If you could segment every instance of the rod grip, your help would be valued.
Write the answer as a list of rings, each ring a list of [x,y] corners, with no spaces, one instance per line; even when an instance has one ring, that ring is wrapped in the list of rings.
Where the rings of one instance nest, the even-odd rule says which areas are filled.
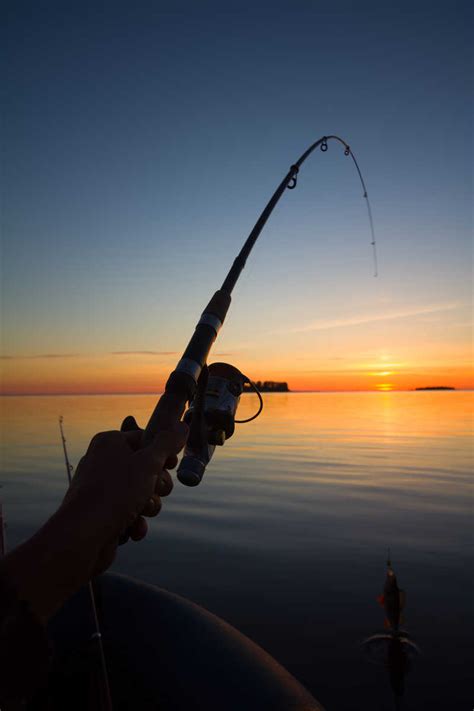
[[[160,431],[172,428],[176,423],[180,421],[185,409],[188,398],[188,392],[180,392],[165,392],[160,398],[142,435],[141,446],[144,447],[151,442],[156,434]],[[124,544],[130,539],[130,526],[119,536],[119,544]]]
[[[225,318],[231,302],[231,297],[230,293],[222,289],[215,292],[203,313],[211,313],[215,315],[224,323]]]
[[[175,424],[180,421],[184,413],[187,403],[194,395],[196,384],[193,378],[186,373],[175,370],[171,374],[165,386],[165,391],[158,401],[145,429],[143,433],[142,442],[142,446],[146,446],[158,432],[171,428]]]
[[[193,398],[196,387],[196,381],[193,377],[179,369],[178,363],[178,369],[172,372],[166,384],[165,392],[159,400],[151,416],[144,433],[142,442],[143,446],[149,443],[158,431],[171,428],[183,416],[187,402]],[[206,362],[208,354],[217,334],[211,327],[198,325],[184,353],[183,358],[189,358],[196,363],[200,371]],[[215,292],[205,309],[203,314],[213,314],[223,323],[231,302],[231,295],[222,289]],[[204,330],[204,338],[199,329]]]
[[[165,392],[160,398],[143,433],[142,441],[142,445],[145,446],[150,443],[156,434],[160,431],[169,429],[182,419],[188,398],[186,394],[180,394],[169,392]]]

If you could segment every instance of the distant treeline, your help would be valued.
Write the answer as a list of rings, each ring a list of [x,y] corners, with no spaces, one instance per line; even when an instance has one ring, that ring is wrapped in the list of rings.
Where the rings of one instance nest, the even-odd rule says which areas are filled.
[[[288,386],[287,382],[263,381],[257,380],[255,384],[259,391],[264,392],[290,392]],[[252,387],[247,383],[244,386],[244,392],[249,392],[253,391]]]
[[[414,390],[418,391],[441,390],[455,390],[455,388],[450,386],[430,386],[426,387],[419,387]]]

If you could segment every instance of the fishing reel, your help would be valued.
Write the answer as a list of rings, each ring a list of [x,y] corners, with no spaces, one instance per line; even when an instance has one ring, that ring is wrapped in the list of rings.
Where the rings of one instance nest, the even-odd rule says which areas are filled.
[[[177,476],[180,482],[187,486],[197,486],[200,482],[217,446],[222,446],[234,433],[236,424],[249,422],[259,416],[263,408],[263,401],[260,393],[252,381],[232,365],[225,363],[214,363],[203,368],[198,381],[196,393],[183,419],[189,426],[189,433],[183,457],[177,470]],[[259,400],[259,410],[251,417],[242,421],[234,419],[246,383],[257,393]]]

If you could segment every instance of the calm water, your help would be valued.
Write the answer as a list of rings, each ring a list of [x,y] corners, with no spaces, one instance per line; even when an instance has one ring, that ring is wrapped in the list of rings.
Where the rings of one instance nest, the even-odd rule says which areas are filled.
[[[472,661],[472,449],[471,392],[423,392],[419,393],[266,394],[265,409],[259,420],[239,427],[235,436],[215,457],[200,487],[189,490],[178,483],[145,542],[123,546],[114,568],[189,597],[228,620],[268,650],[312,691],[329,710],[394,708],[386,669],[368,663],[361,651],[360,642],[383,628],[383,612],[375,601],[384,583],[386,551],[390,546],[399,584],[408,593],[404,625],[421,650],[407,678],[403,709],[472,709],[473,701],[470,665]],[[63,413],[72,462],[77,462],[94,432],[117,428],[123,416],[133,413],[143,425],[155,402],[151,396],[3,397],[2,403],[2,490],[10,547],[28,535],[52,512],[64,493],[65,475],[56,418]],[[251,395],[244,396],[239,415],[251,415],[256,402]]]

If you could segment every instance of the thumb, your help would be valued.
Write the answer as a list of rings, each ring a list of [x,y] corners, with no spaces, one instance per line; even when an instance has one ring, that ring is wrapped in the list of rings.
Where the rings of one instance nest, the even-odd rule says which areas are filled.
[[[121,425],[121,431],[124,432],[137,430],[141,430],[135,419],[133,416],[129,415],[123,421]]]

